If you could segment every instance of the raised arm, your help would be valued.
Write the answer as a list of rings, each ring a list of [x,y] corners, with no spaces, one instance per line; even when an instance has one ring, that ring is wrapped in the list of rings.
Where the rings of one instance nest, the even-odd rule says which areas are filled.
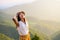
[[[13,17],[12,19],[13,21],[16,25],[16,27],[19,27],[19,24],[16,17]]]

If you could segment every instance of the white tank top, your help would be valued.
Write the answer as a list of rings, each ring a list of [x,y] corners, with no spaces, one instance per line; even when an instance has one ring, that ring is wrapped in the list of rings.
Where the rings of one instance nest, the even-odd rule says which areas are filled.
[[[28,25],[27,21],[26,24],[21,21],[19,21],[19,27],[17,28],[19,35],[27,35],[29,31]]]

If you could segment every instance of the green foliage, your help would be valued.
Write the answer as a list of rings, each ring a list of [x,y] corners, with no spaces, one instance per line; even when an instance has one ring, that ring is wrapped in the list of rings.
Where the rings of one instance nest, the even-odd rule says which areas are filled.
[[[16,28],[15,28],[12,26],[4,25],[0,24],[0,33],[4,34],[11,38],[15,39],[13,40],[18,40],[19,38]]]
[[[5,35],[0,33],[0,40],[15,40]]]
[[[32,38],[32,40],[39,40],[39,37],[35,34]]]

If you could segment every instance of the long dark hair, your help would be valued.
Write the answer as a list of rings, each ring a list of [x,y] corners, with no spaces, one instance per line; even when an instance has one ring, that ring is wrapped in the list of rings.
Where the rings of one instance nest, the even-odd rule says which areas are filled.
[[[21,18],[19,16],[22,12],[25,16],[25,12],[23,11],[20,12],[18,12],[17,15],[17,20],[20,21],[21,21]],[[24,18],[24,20],[25,20],[25,19]]]

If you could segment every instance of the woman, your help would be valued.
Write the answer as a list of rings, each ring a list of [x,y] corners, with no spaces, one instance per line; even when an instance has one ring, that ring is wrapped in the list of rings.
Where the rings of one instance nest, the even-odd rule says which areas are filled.
[[[19,36],[19,40],[30,40],[29,28],[28,25],[27,21],[25,17],[25,13],[22,11],[20,12],[18,12],[16,17],[13,18],[13,20],[16,25],[17,31],[18,29]]]

